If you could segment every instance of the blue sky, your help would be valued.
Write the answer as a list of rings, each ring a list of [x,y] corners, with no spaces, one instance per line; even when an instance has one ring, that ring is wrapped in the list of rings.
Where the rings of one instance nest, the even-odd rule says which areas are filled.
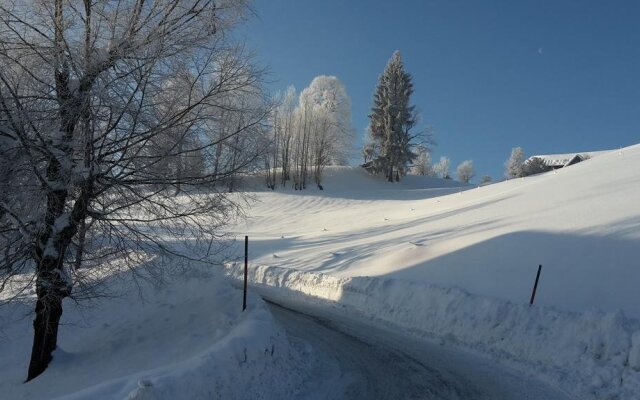
[[[254,0],[256,16],[248,22],[242,33],[260,61],[270,69],[270,88],[275,91],[292,84],[300,91],[317,75],[335,75],[343,81],[353,102],[353,122],[360,141],[368,123],[368,114],[377,79],[395,49],[401,51],[407,70],[413,75],[415,90],[413,102],[421,112],[423,125],[434,126],[437,144],[433,158],[448,154],[454,167],[464,159],[474,159],[477,175],[490,174],[494,179],[502,177],[504,161],[514,146],[522,146],[528,155],[616,148],[640,142],[640,1],[589,1],[551,0],[547,1],[439,0],[428,1],[326,0]]]

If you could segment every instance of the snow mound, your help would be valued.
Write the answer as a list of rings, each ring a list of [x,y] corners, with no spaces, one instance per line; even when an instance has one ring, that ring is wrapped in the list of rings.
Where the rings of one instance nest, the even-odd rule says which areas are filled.
[[[250,282],[264,297],[311,312],[316,307],[328,307],[343,316],[382,325],[389,329],[438,341],[442,344],[463,347],[501,360],[528,374],[535,374],[538,378],[584,399],[630,399],[640,392],[640,369],[637,364],[639,350],[640,322],[626,318],[621,312],[607,313],[595,310],[583,313],[567,312],[551,307],[532,307],[469,294],[463,290],[394,279],[370,277],[339,278],[331,275],[271,267],[260,266],[250,268]],[[229,265],[228,274],[240,280],[243,271],[241,265]]]
[[[0,338],[0,390],[2,398],[13,399],[172,399],[182,398],[265,399],[295,397],[309,373],[309,361],[290,345],[285,332],[277,325],[260,297],[253,295],[249,297],[249,307],[241,313],[242,292],[232,287],[224,276],[200,270],[186,271],[187,277],[173,279],[170,285],[161,288],[145,287],[143,302],[134,290],[119,298],[98,300],[91,309],[83,310],[71,302],[65,304],[64,324],[60,328],[59,347],[49,368],[40,377],[23,385],[32,337],[30,318],[23,318],[5,326],[5,336]],[[0,308],[0,317],[9,320],[29,312],[27,304],[13,303]]]

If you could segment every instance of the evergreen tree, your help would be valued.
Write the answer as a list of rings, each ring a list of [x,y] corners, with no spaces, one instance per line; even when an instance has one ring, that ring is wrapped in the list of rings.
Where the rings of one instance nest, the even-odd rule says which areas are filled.
[[[525,161],[525,155],[522,147],[513,148],[511,154],[509,158],[505,163],[505,177],[508,179],[518,178],[524,176],[523,166]]]
[[[542,158],[538,157],[533,157],[522,164],[522,176],[527,176],[534,175],[546,172],[551,170],[551,168],[547,166]]]
[[[371,157],[371,170],[376,173],[383,173],[389,182],[399,181],[400,177],[406,174],[408,167],[417,156],[412,151],[412,137],[410,131],[416,124],[417,118],[414,106],[410,105],[410,97],[413,92],[412,76],[405,71],[399,51],[395,51],[379,80],[374,97],[372,110],[369,116],[370,120],[369,133],[370,143],[365,153]]]

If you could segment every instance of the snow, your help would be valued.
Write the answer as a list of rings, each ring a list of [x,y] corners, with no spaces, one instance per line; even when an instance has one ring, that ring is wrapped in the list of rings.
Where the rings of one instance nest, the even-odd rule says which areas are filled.
[[[410,176],[398,183],[388,183],[357,168],[339,167],[327,168],[322,191],[311,185],[305,191],[261,189],[262,178],[246,179],[254,188],[248,220],[235,226],[232,233],[250,236],[251,284],[263,296],[311,314],[323,313],[416,338],[414,347],[424,343],[462,351],[518,371],[526,379],[538,379],[578,399],[634,399],[640,391],[640,304],[637,299],[640,270],[637,266],[640,214],[636,199],[640,198],[640,145],[605,154],[554,172],[478,187],[430,177]],[[246,313],[240,312],[242,294],[217,273],[195,267],[169,285],[157,288],[144,284],[144,301],[118,277],[105,277],[110,288],[123,293],[121,297],[96,299],[89,310],[66,299],[58,349],[48,370],[31,383],[23,384],[31,342],[33,297],[24,297],[0,307],[0,394],[9,399],[66,398],[70,399],[269,398],[295,398],[312,384],[320,364],[313,349],[295,346],[253,290]],[[543,267],[535,305],[528,305],[535,273],[540,263]],[[226,272],[234,278],[240,278],[242,265],[231,263]],[[54,229],[63,229],[66,221],[61,217]]]
[[[534,374],[580,398],[632,399],[640,390],[640,375],[637,368],[640,304],[637,300],[640,271],[637,267],[640,214],[636,199],[640,198],[640,144],[613,152],[605,153],[566,169],[477,188],[453,187],[454,182],[416,177],[392,184],[368,176],[357,168],[329,168],[322,192],[314,188],[303,191],[282,190],[254,192],[255,202],[248,221],[234,228],[238,235],[249,234],[253,283],[270,296],[276,296],[281,303],[323,304],[355,318],[368,319],[449,344],[476,351]],[[538,265],[543,265],[534,307],[527,306]]]
[[[4,329],[0,338],[0,392],[5,399],[164,399],[187,398],[294,398],[307,376],[307,367],[299,352],[292,350],[285,333],[274,321],[261,298],[250,295],[248,309],[241,313],[242,293],[230,286],[222,276],[197,268],[167,286],[156,288],[145,285],[143,300],[138,297],[138,292],[113,276],[107,284],[115,294],[124,293],[123,297],[97,299],[88,310],[65,299],[65,310],[59,338],[59,347],[50,366],[45,373],[33,381],[23,385],[32,337],[31,318],[27,316],[33,304],[25,302],[14,302],[0,306],[0,320]]]
[[[608,311],[622,310],[627,316],[640,319],[640,304],[637,300],[637,284],[640,280],[640,271],[637,267],[636,247],[640,236],[640,210],[636,204],[640,194],[640,146],[632,146],[621,151],[605,154],[561,170],[479,187],[455,187],[454,181],[412,176],[404,182],[391,184],[367,175],[358,169],[328,169],[323,192],[313,188],[303,191],[287,190],[254,192],[256,201],[249,213],[248,221],[235,227],[235,233],[250,236],[251,257],[254,264],[291,268],[298,270],[329,273],[339,277],[380,276],[448,287],[458,287],[475,294],[521,303],[528,303],[538,265],[543,264],[536,304],[552,306],[571,311],[586,311],[593,307]],[[443,182],[451,187],[433,188]]]
[[[640,374],[627,367],[635,360],[637,349],[630,347],[632,336],[640,334],[640,322],[625,318],[621,312],[607,313],[595,310],[583,313],[561,311],[552,307],[534,307],[473,295],[457,288],[445,288],[402,280],[371,277],[338,278],[327,274],[298,271],[275,267],[258,266],[251,269],[250,282],[265,297],[282,304],[294,304],[299,309],[312,313],[314,307],[330,308],[340,316],[385,326],[392,331],[402,331],[446,345],[460,346],[490,356],[527,373],[535,371],[540,379],[585,398],[597,398],[616,395],[629,396],[640,391]],[[230,268],[229,273],[239,280],[243,274],[239,264]],[[582,365],[578,371],[574,370],[577,364]]]

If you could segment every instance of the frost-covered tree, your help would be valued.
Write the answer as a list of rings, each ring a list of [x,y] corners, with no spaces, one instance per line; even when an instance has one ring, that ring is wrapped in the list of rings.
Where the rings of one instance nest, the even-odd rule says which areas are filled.
[[[315,183],[321,188],[322,175],[326,165],[346,165],[352,152],[354,138],[354,130],[351,124],[351,101],[342,82],[334,76],[318,76],[301,93],[294,107],[295,91],[291,88],[276,108],[273,120],[271,145],[279,156],[273,163],[282,165],[282,184],[291,179],[296,190],[305,189],[309,180],[313,178]],[[273,180],[268,171],[267,180]]]
[[[484,185],[488,184],[492,182],[492,180],[491,176],[487,175],[483,175],[481,178],[480,183],[480,185]]]
[[[160,160],[149,169],[156,177],[173,176],[176,183],[174,185],[176,194],[180,192],[182,179],[185,176],[195,176],[203,173],[205,167],[203,153],[201,149],[202,145],[201,134],[199,127],[195,125],[187,125],[167,129],[150,139],[147,144],[142,150],[145,155]],[[189,87],[195,79],[192,73],[187,68],[179,70],[172,76],[167,77],[166,81],[162,83],[164,89],[154,94],[156,96],[154,111],[154,118],[159,119],[166,115],[188,106]]]
[[[298,96],[294,87],[290,85],[285,92],[277,94],[274,101],[275,105],[272,116],[271,129],[267,145],[269,149],[265,155],[265,166],[267,186],[273,190],[279,182],[283,187],[291,177],[291,166],[292,146],[294,142],[295,118],[295,114]],[[280,178],[276,175],[280,172]]]
[[[354,130],[351,123],[351,101],[344,85],[337,77],[320,75],[314,78],[309,86],[301,92],[300,97],[298,112],[302,113],[305,124],[303,128],[308,130],[309,140],[308,150],[310,159],[309,166],[313,168],[313,174],[316,185],[321,186],[322,174],[325,167],[330,164],[339,165],[346,165],[353,146],[354,136]]]
[[[412,172],[417,175],[430,176],[434,176],[434,169],[431,163],[431,154],[429,150],[426,146],[421,144],[421,145],[416,146],[417,157],[412,168]]]
[[[522,166],[522,176],[528,176],[546,172],[552,169],[547,166],[542,158],[538,157],[532,157],[524,162]]]
[[[457,174],[459,181],[465,183],[469,183],[470,180],[475,176],[473,162],[472,160],[466,160],[457,166]]]
[[[413,92],[412,76],[405,71],[400,52],[396,51],[391,58],[379,80],[374,96],[372,109],[369,116],[370,122],[368,133],[370,138],[364,151],[366,155],[371,157],[371,170],[375,173],[383,173],[389,182],[398,181],[407,171],[408,167],[417,156],[412,150],[412,141],[416,136],[411,133],[417,122],[417,114],[414,107],[410,103],[410,98]]]
[[[434,171],[435,175],[443,179],[450,179],[450,173],[449,171],[451,162],[449,158],[445,156],[442,156],[439,160],[437,164],[434,165]]]
[[[95,277],[117,268],[129,267],[129,275],[163,276],[154,267],[170,266],[166,258],[172,254],[206,261],[220,238],[219,228],[237,215],[238,207],[234,200],[210,186],[252,168],[257,157],[254,138],[246,134],[264,123],[268,110],[261,101],[260,72],[228,31],[242,20],[248,6],[244,0],[203,1],[197,0],[100,0],[79,2],[62,0],[39,2],[17,0],[0,2],[0,202],[0,291],[12,286],[17,293],[26,291],[34,284],[36,296],[33,345],[27,381],[44,372],[55,350],[64,297],[84,298]]]
[[[512,149],[511,154],[509,158],[505,163],[505,178],[509,179],[521,177],[523,176],[523,166],[525,159],[525,155],[522,147],[517,147]]]

